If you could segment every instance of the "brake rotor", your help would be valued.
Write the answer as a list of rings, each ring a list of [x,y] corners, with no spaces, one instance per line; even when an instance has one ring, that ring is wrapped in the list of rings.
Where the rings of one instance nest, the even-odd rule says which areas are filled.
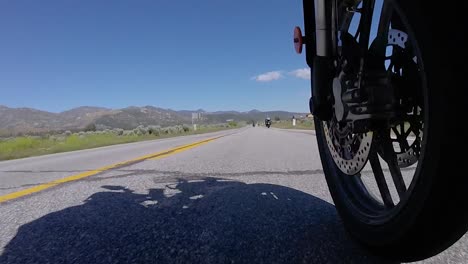
[[[349,127],[343,128],[345,129],[340,128],[338,124],[334,122],[323,122],[325,136],[330,153],[337,167],[344,173],[348,175],[354,175],[360,172],[367,162],[373,137],[373,132],[361,133],[352,133]]]
[[[407,111],[405,111],[408,119],[397,124],[391,129],[394,135],[391,139],[394,151],[397,157],[398,166],[402,168],[411,166],[419,160],[421,149],[421,145],[424,125],[422,115],[422,110],[418,103],[413,102]],[[388,67],[388,71],[397,78],[401,78],[404,82],[406,87],[400,89],[400,93],[409,93],[407,87],[421,87],[416,83],[412,83],[410,76],[414,76],[417,63],[416,56],[412,59],[407,46],[408,36],[405,32],[394,29],[390,29],[388,39],[388,44],[398,51],[387,58],[392,60],[392,67]],[[414,95],[410,93],[410,97],[419,97],[417,91]]]
[[[408,167],[416,163],[419,159],[421,152],[421,145],[423,133],[423,126],[422,121],[416,121],[410,122],[405,125],[404,123],[399,124],[395,127],[391,129],[394,135],[391,139],[394,151],[397,157],[398,166],[401,168]],[[409,124],[409,127],[406,126]]]

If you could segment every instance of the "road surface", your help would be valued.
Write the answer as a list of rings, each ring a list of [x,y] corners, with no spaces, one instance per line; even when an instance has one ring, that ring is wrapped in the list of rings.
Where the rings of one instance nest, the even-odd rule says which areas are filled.
[[[0,162],[0,198],[6,200],[0,204],[0,263],[253,263],[394,263],[373,255],[361,247],[348,237],[335,210],[324,179],[313,131],[292,131],[259,127],[250,127],[207,134],[143,142],[9,161]],[[466,234],[450,249],[422,263],[468,263],[468,238]]]

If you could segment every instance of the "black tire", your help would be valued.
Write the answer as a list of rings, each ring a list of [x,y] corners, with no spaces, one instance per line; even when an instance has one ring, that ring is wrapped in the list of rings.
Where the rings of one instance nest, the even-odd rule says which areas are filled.
[[[352,195],[348,192],[339,177],[346,177],[335,164],[327,145],[322,122],[315,118],[316,135],[325,175],[333,200],[346,228],[353,237],[378,254],[401,261],[414,261],[430,257],[446,249],[458,240],[468,230],[468,174],[463,172],[465,168],[462,161],[466,131],[461,126],[467,110],[462,110],[461,93],[465,94],[466,82],[462,82],[462,76],[466,76],[466,53],[464,49],[462,39],[466,32],[459,23],[460,17],[455,12],[465,9],[454,4],[446,6],[430,4],[426,1],[417,1],[396,1],[405,15],[418,43],[426,74],[427,88],[424,135],[424,151],[421,155],[416,172],[419,176],[415,178],[410,195],[402,204],[398,212],[390,218],[378,224],[369,224],[370,219],[356,209]],[[442,14],[450,14],[447,18]]]

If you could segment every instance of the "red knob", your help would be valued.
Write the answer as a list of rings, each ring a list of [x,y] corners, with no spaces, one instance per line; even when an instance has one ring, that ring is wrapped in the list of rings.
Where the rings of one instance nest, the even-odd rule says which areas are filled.
[[[296,53],[301,54],[302,52],[303,39],[302,33],[300,28],[296,26],[294,29],[294,37],[293,42],[294,40],[294,45]]]

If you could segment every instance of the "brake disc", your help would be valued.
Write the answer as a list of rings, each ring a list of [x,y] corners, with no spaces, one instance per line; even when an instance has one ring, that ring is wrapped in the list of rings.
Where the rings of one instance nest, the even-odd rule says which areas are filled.
[[[361,133],[357,134],[351,132],[351,129],[340,129],[338,124],[331,122],[323,122],[325,136],[330,153],[337,167],[344,173],[350,175],[354,175],[360,172],[367,162],[371,146],[373,136],[373,132]]]
[[[395,138],[391,138],[392,143],[397,159],[399,167],[407,167],[413,165],[419,160],[421,149],[421,145],[423,133],[422,109],[417,106],[412,106],[410,112],[410,120],[406,120],[406,123],[402,121],[394,127],[392,129]],[[393,64],[394,69],[388,68],[389,71],[398,76],[402,77],[402,73],[401,69],[407,66],[411,63],[417,64],[416,57],[410,58],[406,44],[409,36],[404,32],[396,29],[390,29],[388,37],[388,45],[392,46],[400,50],[395,62]],[[393,54],[388,58],[393,58]],[[412,133],[414,137],[409,137]]]
[[[398,125],[392,129],[394,135],[391,139],[395,154],[396,154],[399,167],[401,168],[408,167],[416,163],[419,159],[421,151],[422,134],[423,134],[422,130],[423,128],[421,122],[416,121],[409,123],[410,127],[406,128],[404,123]],[[409,136],[414,133],[414,138]],[[401,129],[396,129],[399,127]]]

